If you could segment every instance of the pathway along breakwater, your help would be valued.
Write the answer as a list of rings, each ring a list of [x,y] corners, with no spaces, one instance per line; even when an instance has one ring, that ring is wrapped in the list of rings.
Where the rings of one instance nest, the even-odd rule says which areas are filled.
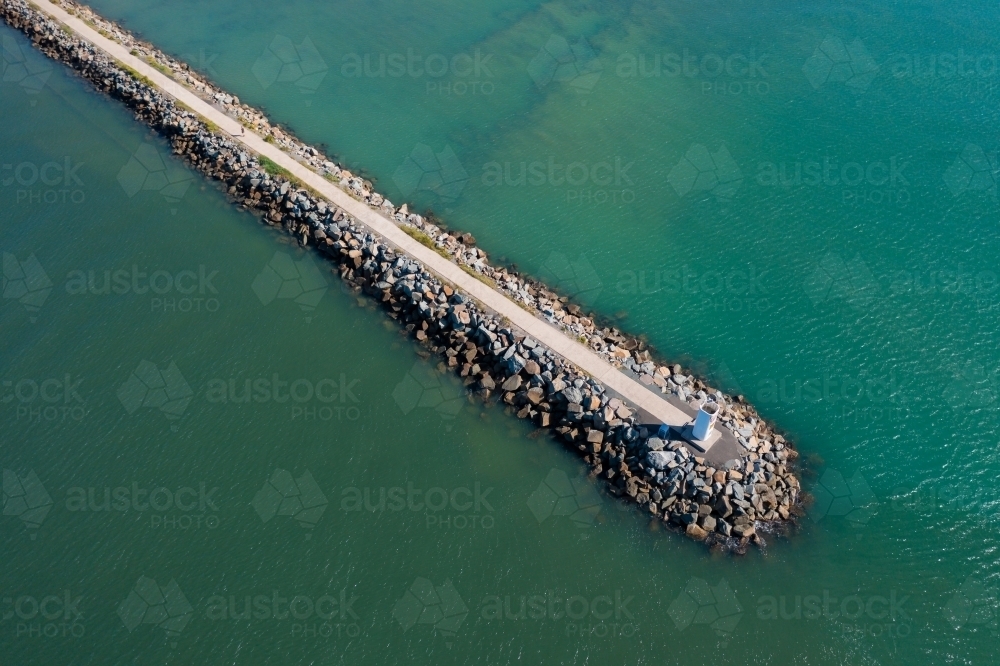
[[[696,539],[741,553],[752,543],[763,546],[762,532],[778,532],[794,524],[804,499],[793,466],[797,452],[740,397],[727,396],[676,365],[660,363],[641,340],[600,325],[547,286],[490,263],[469,234],[448,233],[403,206],[397,208],[363,180],[271,124],[263,114],[217,88],[172,59],[81,5],[62,0],[52,4],[93,28],[101,38],[118,45],[224,113],[404,229],[407,233],[589,349],[612,365],[633,372],[645,386],[695,408],[710,402],[719,407],[720,427],[732,431],[741,448],[727,461],[711,464],[670,432],[661,438],[656,424],[645,424],[634,406],[615,396],[602,383],[441,278],[366,226],[361,220],[312,190],[164,93],[149,80],[119,62],[38,7],[19,0],[0,0],[0,13],[8,24],[25,33],[44,54],[69,66],[102,91],[126,104],[141,121],[165,137],[175,152],[200,172],[221,183],[232,201],[327,257],[350,288],[373,297],[416,341],[441,358],[438,368],[461,375],[470,400],[502,401],[509,412],[531,420],[579,454],[610,494],[635,503],[640,510]]]

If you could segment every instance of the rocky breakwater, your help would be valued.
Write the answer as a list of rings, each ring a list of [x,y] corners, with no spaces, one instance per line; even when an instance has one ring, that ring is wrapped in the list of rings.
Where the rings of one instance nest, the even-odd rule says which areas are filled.
[[[235,202],[258,215],[262,222],[281,229],[332,261],[334,271],[357,292],[368,294],[421,345],[440,357],[438,368],[462,376],[470,401],[500,402],[510,412],[550,432],[584,460],[593,479],[601,479],[609,493],[631,502],[652,518],[698,539],[743,553],[752,542],[763,546],[762,533],[793,525],[801,501],[800,486],[793,469],[796,451],[741,398],[724,395],[676,365],[658,363],[642,341],[610,327],[601,327],[554,291],[505,268],[492,266],[469,234],[450,234],[401,205],[398,209],[360,180],[323,157],[321,153],[282,133],[283,146],[372,206],[382,210],[417,237],[617,365],[628,367],[652,390],[668,393],[694,407],[713,401],[720,408],[721,426],[735,431],[745,453],[715,468],[693,453],[670,429],[644,426],[631,407],[608,393],[598,382],[462,294],[357,222],[349,214],[274,170],[246,150],[239,141],[216,130],[133,73],[20,0],[2,0],[0,12],[7,23],[27,34],[43,53],[66,64],[103,91],[126,104],[142,122],[160,132],[189,164],[220,184]],[[61,6],[99,26],[103,35],[139,47],[133,37],[79,6],[63,1]],[[245,112],[257,120],[254,128],[273,138],[275,129],[257,112]],[[183,72],[186,68],[157,52],[154,59],[172,72]],[[223,93],[203,83],[199,90],[216,101]],[[226,95],[222,100],[232,107],[236,99]]]

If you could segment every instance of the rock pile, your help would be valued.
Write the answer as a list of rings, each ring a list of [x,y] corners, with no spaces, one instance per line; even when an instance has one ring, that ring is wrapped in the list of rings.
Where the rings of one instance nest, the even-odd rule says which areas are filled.
[[[166,136],[175,152],[208,177],[220,182],[234,201],[329,258],[343,280],[374,298],[414,338],[442,358],[439,367],[460,374],[471,398],[502,401],[512,413],[551,431],[588,464],[592,477],[604,479],[611,494],[635,502],[641,510],[695,538],[744,552],[750,542],[763,544],[760,528],[786,525],[796,517],[801,488],[791,466],[797,453],[741,399],[724,395],[676,365],[658,364],[643,342],[610,327],[602,327],[548,287],[491,264],[470,234],[448,233],[403,206],[396,208],[362,181],[271,125],[263,115],[205,82],[174,61],[81,6],[62,1],[61,6],[86,19],[108,37],[122,43],[214,101],[315,168],[331,176],[350,191],[531,310],[581,340],[605,358],[638,374],[643,383],[698,407],[710,400],[721,406],[720,425],[734,431],[746,453],[717,469],[693,454],[664,427],[654,432],[642,427],[632,409],[578,369],[438,279],[416,261],[396,251],[342,210],[282,175],[273,174],[235,140],[215,130],[142,79],[70,33],[21,0],[1,0],[0,12],[7,23],[27,34],[43,53],[68,65],[101,90],[129,106],[139,120]]]

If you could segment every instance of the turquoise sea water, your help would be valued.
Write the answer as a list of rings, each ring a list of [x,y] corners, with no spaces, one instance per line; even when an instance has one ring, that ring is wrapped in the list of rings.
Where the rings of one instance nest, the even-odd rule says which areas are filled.
[[[126,112],[44,59],[4,27],[5,80],[0,87],[4,274],[2,374],[5,569],[0,576],[0,642],[13,663],[618,663],[989,664],[998,635],[998,307],[1000,303],[996,187],[997,9],[991,5],[733,5],[721,3],[312,3],[101,3],[93,5],[367,176],[393,201],[411,201],[474,235],[485,250],[576,295],[578,301],[751,400],[798,443],[816,503],[796,536],[741,559],[714,556],[592,490],[575,458],[502,414],[463,402],[455,384],[434,372],[373,308],[342,292],[334,276],[315,309],[259,298],[253,282],[276,253],[307,261],[178,162]],[[577,507],[599,506],[594,524],[546,511],[542,490],[566,479]],[[271,488],[300,488],[313,511],[294,516],[275,511]],[[128,510],[78,510],[80,493],[99,509],[106,489],[129,499]],[[408,157],[421,144],[438,155],[416,182]],[[79,602],[75,624],[54,600],[32,615],[33,604],[68,595]],[[246,596],[268,598],[257,618],[237,619]],[[276,599],[298,597],[297,617],[273,618]],[[35,479],[46,491],[23,505],[15,498]],[[391,488],[414,489],[412,508],[393,503]],[[240,403],[248,379],[269,392]],[[168,589],[170,613],[153,603]],[[140,511],[149,490],[158,504]]]

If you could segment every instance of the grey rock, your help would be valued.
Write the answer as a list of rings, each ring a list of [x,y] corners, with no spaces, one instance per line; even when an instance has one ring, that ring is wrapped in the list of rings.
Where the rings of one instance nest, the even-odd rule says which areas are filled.
[[[714,509],[716,513],[723,517],[729,517],[732,513],[732,506],[726,496],[719,496],[714,505]]]
[[[569,403],[583,403],[583,396],[581,391],[576,386],[571,386],[564,389],[561,393]]]
[[[657,437],[650,437],[646,443],[647,448],[652,451],[662,451],[665,447],[665,442]]]
[[[658,470],[663,470],[667,469],[668,463],[674,461],[676,456],[671,452],[666,452],[658,450],[648,451],[646,458],[647,464],[652,468]]]

